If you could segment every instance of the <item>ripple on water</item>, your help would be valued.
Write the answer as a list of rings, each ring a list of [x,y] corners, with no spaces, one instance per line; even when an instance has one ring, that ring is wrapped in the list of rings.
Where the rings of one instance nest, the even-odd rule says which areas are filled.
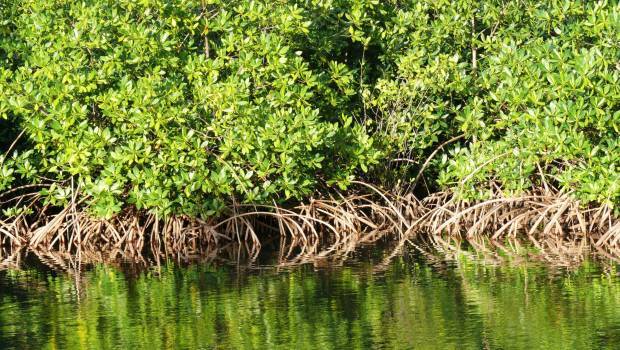
[[[449,263],[429,263],[414,255],[396,257],[385,269],[367,261],[357,261],[349,266],[317,269],[306,265],[281,271],[269,267],[245,271],[231,266],[196,265],[185,267],[165,266],[157,273],[151,272],[126,274],[112,267],[96,266],[84,272],[78,277],[37,270],[0,272],[0,348],[30,349],[47,348],[77,349],[86,348],[127,348],[336,349],[348,348],[373,349],[383,348],[396,349],[581,349],[612,349],[620,343],[620,285],[616,265],[585,264],[573,270],[548,268],[543,265],[493,266],[470,260],[456,260]]]

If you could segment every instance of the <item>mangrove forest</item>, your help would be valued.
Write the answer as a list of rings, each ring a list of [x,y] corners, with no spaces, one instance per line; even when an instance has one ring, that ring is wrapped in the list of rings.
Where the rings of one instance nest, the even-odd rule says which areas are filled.
[[[620,1],[609,0],[0,0],[0,348],[141,348],[331,348],[612,349],[620,342]]]
[[[578,239],[585,235],[599,246],[618,247],[620,190],[620,7],[616,1],[461,1],[375,0],[250,1],[211,0],[191,1],[110,1],[21,0],[1,2],[0,76],[2,239],[5,244],[74,250],[91,246],[129,246],[142,251],[145,242],[176,247],[212,244],[223,239],[262,241],[256,220],[278,222],[281,233],[303,241],[304,249],[312,249],[313,237],[355,236],[354,241],[394,233],[402,237],[426,232],[477,235],[553,235]]]

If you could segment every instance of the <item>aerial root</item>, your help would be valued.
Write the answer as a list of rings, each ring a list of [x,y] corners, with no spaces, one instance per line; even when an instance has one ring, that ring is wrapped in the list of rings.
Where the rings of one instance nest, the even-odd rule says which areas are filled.
[[[233,202],[223,218],[206,221],[182,216],[160,218],[153,214],[129,210],[109,220],[95,219],[76,200],[60,211],[51,212],[51,208],[41,208],[36,215],[21,214],[9,219],[0,220],[0,260],[11,255],[12,251],[27,248],[34,251],[85,256],[93,256],[92,252],[106,252],[106,256],[143,256],[146,252],[157,260],[172,257],[183,259],[217,254],[218,248],[232,244],[242,247],[244,254],[252,260],[257,257],[266,237],[280,237],[280,263],[295,264],[329,259],[333,262],[345,259],[362,246],[386,239],[402,242],[412,240],[415,236],[464,238],[475,244],[481,237],[495,242],[509,239],[526,238],[542,248],[551,251],[560,249],[566,241],[587,245],[593,249],[608,252],[620,251],[620,221],[609,206],[585,207],[568,194],[541,189],[515,197],[504,198],[499,194],[488,200],[473,202],[459,200],[447,192],[436,193],[419,202],[412,194],[402,195],[388,192],[364,183],[355,183],[366,191],[362,194],[344,195],[336,193],[326,198],[309,200],[294,207],[285,208],[277,205],[252,205]]]
[[[419,223],[428,232],[434,234],[446,234],[462,236],[469,239],[482,236],[498,240],[506,238],[527,237],[533,239],[549,238],[578,241],[586,239],[592,241],[594,246],[616,249],[620,248],[620,220],[614,216],[612,208],[607,205],[585,208],[568,194],[542,191],[527,193],[518,197],[503,198],[499,197],[477,202],[458,201],[446,193],[437,194],[425,199],[422,204],[428,211]]]

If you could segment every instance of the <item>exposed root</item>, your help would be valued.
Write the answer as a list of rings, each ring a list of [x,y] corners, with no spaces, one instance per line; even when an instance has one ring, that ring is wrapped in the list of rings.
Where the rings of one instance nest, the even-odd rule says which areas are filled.
[[[427,198],[422,202],[427,211],[415,224],[434,235],[445,234],[472,239],[476,237],[489,237],[494,240],[507,238],[527,237],[534,241],[550,239],[576,241],[589,240],[595,247],[616,250],[620,250],[620,219],[614,216],[612,208],[607,205],[585,208],[568,194],[545,191],[527,193],[519,197],[505,198],[499,197],[479,202],[470,202],[458,201],[448,193],[440,193]]]
[[[172,217],[162,220],[153,215],[141,215],[129,212],[109,220],[96,219],[84,212],[68,207],[58,213],[39,217],[30,221],[28,216],[21,215],[8,222],[0,222],[0,236],[4,245],[19,249],[24,248],[40,251],[54,251],[78,254],[85,252],[123,252],[123,255],[141,255],[146,252],[168,257],[177,255],[182,256],[203,255],[209,247],[217,247],[234,239],[240,242],[255,241],[259,248],[258,240],[247,220],[240,218],[234,222],[235,228],[225,227],[233,233],[223,234],[215,230],[213,224],[184,217]],[[238,221],[241,221],[245,230],[240,232]]]
[[[412,228],[410,223],[414,218],[423,214],[423,209],[420,204],[413,196],[401,197],[390,195],[373,187],[373,195],[333,198],[329,200],[311,200],[310,203],[301,205],[295,208],[293,217],[299,217],[304,221],[304,225],[291,225],[283,220],[284,234],[281,241],[283,246],[281,260],[282,264],[295,264],[307,262],[318,264],[329,259],[331,263],[344,260],[360,246],[374,243],[385,237],[392,238],[405,239],[417,233]],[[309,231],[313,223],[316,228]]]
[[[87,252],[105,252],[107,258],[140,256],[145,253],[161,258],[203,256],[228,243],[234,242],[244,246],[249,257],[255,259],[261,247],[261,238],[281,235],[282,245],[287,247],[282,256],[282,262],[296,263],[338,256],[344,259],[360,245],[372,243],[383,237],[392,237],[396,231],[399,238],[412,233],[409,222],[422,213],[418,202],[411,196],[404,198],[395,197],[372,187],[373,194],[334,197],[318,200],[312,199],[307,203],[288,209],[277,206],[232,204],[225,218],[208,222],[187,217],[177,216],[161,219],[151,214],[128,211],[109,220],[95,219],[74,202],[60,211],[50,215],[45,207],[35,216],[23,214],[6,221],[0,221],[0,245],[16,250],[25,249],[40,252],[56,252],[62,255],[71,254],[84,256]]]
[[[146,255],[152,256],[155,263],[173,257],[180,261],[196,257],[217,255],[220,248],[232,243],[243,249],[245,255],[251,260],[256,259],[265,238],[280,237],[280,263],[284,265],[311,262],[318,264],[328,261],[332,264],[342,262],[361,246],[374,243],[383,238],[404,242],[418,236],[465,238],[475,245],[482,238],[495,242],[526,237],[541,249],[563,259],[569,259],[574,249],[567,246],[566,242],[587,246],[616,258],[620,248],[620,221],[609,206],[585,208],[567,194],[542,190],[511,198],[503,198],[499,195],[492,199],[479,202],[458,201],[450,193],[437,193],[420,202],[411,194],[404,196],[389,193],[367,184],[357,183],[368,194],[344,196],[336,194],[326,199],[312,199],[293,208],[285,208],[275,205],[247,205],[232,203],[225,217],[208,221],[179,216],[162,219],[154,215],[128,211],[110,220],[94,219],[75,200],[62,210],[51,213],[49,208],[42,208],[36,216],[24,214],[0,222],[0,262],[15,252],[24,249],[40,252],[54,252],[60,256],[74,255],[90,261],[104,261],[118,258],[136,260]]]

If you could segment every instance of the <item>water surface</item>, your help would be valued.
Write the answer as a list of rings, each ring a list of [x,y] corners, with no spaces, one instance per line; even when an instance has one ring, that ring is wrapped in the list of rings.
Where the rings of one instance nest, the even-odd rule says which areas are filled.
[[[577,269],[569,271],[532,264],[513,266],[488,266],[484,263],[464,259],[454,263],[429,264],[417,256],[405,255],[380,268],[376,263],[361,260],[342,267],[316,269],[308,265],[284,270],[271,267],[248,269],[235,266],[196,265],[187,267],[170,265],[137,273],[100,265],[87,270],[79,276],[38,269],[0,272],[0,348],[27,349],[398,349],[618,349],[620,345],[620,280],[616,264],[599,265],[587,262]]]

